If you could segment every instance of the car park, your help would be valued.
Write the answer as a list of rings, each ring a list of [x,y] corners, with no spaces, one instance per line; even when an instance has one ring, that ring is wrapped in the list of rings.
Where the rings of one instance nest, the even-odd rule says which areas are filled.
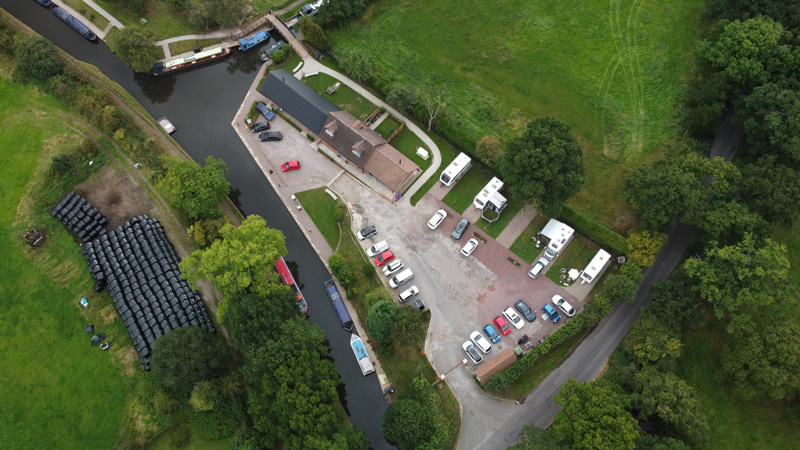
[[[456,226],[451,234],[452,237],[456,240],[460,240],[469,225],[468,219],[462,218]]]
[[[392,252],[387,250],[388,251],[385,251],[375,258],[375,263],[377,266],[381,266],[394,259],[394,256]],[[369,250],[367,252],[369,255]]]
[[[478,243],[477,239],[472,238],[467,242],[461,250],[461,254],[466,257],[469,257],[474,250],[475,250],[478,245]]]
[[[495,324],[503,335],[506,335],[510,333],[511,329],[510,327],[503,318],[502,316],[499,316],[493,320]]]
[[[521,329],[524,325],[524,323],[517,313],[510,307],[506,307],[502,312],[502,313],[511,324],[517,329]]]
[[[422,300],[421,299],[416,301],[412,304],[412,307],[417,308],[419,311],[423,311],[425,308],[425,306]]]
[[[520,299],[515,304],[516,309],[520,312],[520,314],[524,317],[530,322],[534,322],[536,318],[536,314],[524,301]]]
[[[484,332],[491,342],[495,343],[499,342],[500,338],[498,334],[492,326],[491,324],[487,324],[483,329]]]
[[[428,222],[428,227],[432,230],[436,230],[446,217],[448,215],[444,209],[439,209],[434,215]]]
[[[478,351],[476,347],[471,341],[467,340],[462,344],[462,348],[474,364],[478,364],[482,362],[483,358]]]
[[[370,247],[366,250],[367,256],[371,258],[376,256],[388,250],[389,250],[389,246],[386,240],[382,240]]]
[[[568,317],[572,317],[576,314],[576,310],[562,297],[559,295],[555,295],[552,299],[553,304],[563,311]]]
[[[369,226],[357,232],[357,236],[359,240],[363,240],[376,234],[377,234],[377,230],[375,226]]]
[[[255,133],[258,132],[262,132],[270,129],[270,127],[271,127],[269,122],[257,122],[250,127],[251,132]]]
[[[544,272],[549,262],[549,260],[541,256],[531,267],[528,273],[529,276],[534,279],[536,278]]]
[[[388,264],[384,267],[383,272],[385,276],[389,276],[395,273],[404,268],[404,264],[400,259],[395,259]]]
[[[475,345],[484,353],[488,353],[492,349],[492,345],[488,341],[488,340],[481,335],[479,331],[475,331],[470,334],[470,338]]]
[[[542,309],[550,318],[554,323],[559,321],[561,318],[559,314],[557,312],[554,307],[548,304],[545,304]]]
[[[264,141],[277,141],[282,140],[282,136],[281,132],[274,131],[266,131],[268,132],[264,132],[259,135],[259,140],[263,142]]]
[[[398,299],[400,303],[404,303],[415,296],[419,293],[419,289],[415,284],[398,295]]]
[[[284,163],[281,167],[282,172],[286,172],[300,169],[300,163],[297,161],[292,161]]]

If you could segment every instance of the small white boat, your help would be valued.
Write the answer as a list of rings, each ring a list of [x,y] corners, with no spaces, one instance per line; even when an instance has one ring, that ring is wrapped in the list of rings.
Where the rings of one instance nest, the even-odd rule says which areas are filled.
[[[176,131],[176,127],[165,116],[161,117],[157,121],[162,128],[169,134],[171,134]]]
[[[365,376],[374,372],[375,370],[373,365],[366,350],[360,337],[355,334],[351,334],[351,346],[358,361],[363,375]]]

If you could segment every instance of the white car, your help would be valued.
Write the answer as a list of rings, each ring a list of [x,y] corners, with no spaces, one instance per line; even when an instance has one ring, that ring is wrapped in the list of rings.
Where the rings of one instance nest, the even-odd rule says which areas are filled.
[[[524,322],[514,310],[510,307],[506,307],[502,312],[502,313],[506,318],[516,329],[520,329],[524,326]]]
[[[483,358],[480,353],[475,346],[471,341],[467,340],[462,344],[462,348],[472,361],[476,365],[482,362]]]
[[[542,257],[534,263],[528,273],[529,276],[534,279],[536,278],[544,272],[546,267],[549,263],[549,260],[543,257]]]
[[[400,303],[404,303],[415,296],[419,293],[419,290],[415,284],[414,286],[412,286],[406,290],[399,294],[398,299]]]
[[[552,297],[552,303],[564,312],[568,317],[572,317],[576,314],[576,310],[562,297],[560,295],[556,295]]]
[[[382,253],[389,250],[389,246],[386,240],[382,240],[366,250],[367,255],[369,258],[373,258]]]
[[[475,345],[484,353],[488,353],[492,348],[492,346],[486,338],[478,331],[475,331],[470,334],[470,338]]]
[[[404,267],[404,263],[399,259],[395,259],[387,264],[383,269],[384,276],[389,276],[399,271]]]
[[[461,250],[461,254],[466,257],[469,257],[474,250],[475,250],[478,245],[478,243],[477,239],[473,238],[472,238],[465,244]]]
[[[427,225],[431,230],[436,230],[443,221],[447,216],[447,212],[443,209],[439,209],[429,221]]]

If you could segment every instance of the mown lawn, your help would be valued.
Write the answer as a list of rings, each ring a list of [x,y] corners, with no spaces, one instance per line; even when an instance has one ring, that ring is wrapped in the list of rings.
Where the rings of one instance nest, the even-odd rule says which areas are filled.
[[[453,7],[452,2],[441,0],[420,2],[379,0],[371,5],[364,18],[328,35],[335,47],[353,47],[367,51],[375,65],[373,74],[389,85],[399,83],[414,85],[435,76],[454,91],[446,109],[458,127],[473,141],[492,133],[505,140],[520,133],[528,119],[551,115],[569,124],[585,152],[587,179],[582,191],[569,202],[579,211],[594,211],[603,223],[619,231],[631,226],[630,210],[620,195],[625,177],[636,167],[661,155],[664,146],[685,130],[677,130],[677,117],[694,44],[700,34],[703,0],[679,0],[667,3],[650,0],[637,0],[565,2],[556,0],[524,2],[478,0],[464,7]]]
[[[0,435],[12,448],[59,448],[63,449],[110,448],[115,446],[125,411],[129,384],[112,360],[114,353],[90,347],[83,314],[95,315],[111,304],[107,295],[95,295],[78,245],[58,222],[47,214],[35,223],[14,223],[19,203],[26,193],[44,149],[50,149],[77,134],[59,120],[30,120],[31,115],[49,116],[63,107],[36,88],[20,86],[0,78],[0,121],[4,124],[0,137],[0,177],[3,181],[0,193],[0,226],[5,232],[0,235],[0,250],[3,256],[0,285],[3,300],[0,304],[0,377],[3,381],[0,387]],[[47,231],[46,242],[28,257],[21,236],[30,225]],[[117,320],[107,325],[97,322],[96,327],[111,338],[125,336]],[[90,297],[90,309],[82,312],[76,305],[82,296]]]
[[[547,278],[557,284],[564,284],[560,279],[561,273],[561,269],[565,269],[565,275],[568,271],[567,268],[583,270],[596,254],[600,247],[588,239],[582,236],[575,236],[564,253],[550,263],[546,274]]]
[[[108,25],[109,21],[103,16],[81,0],[64,0],[66,4],[78,12],[86,18],[88,18],[91,22],[102,30]]]
[[[160,1],[147,1],[147,11],[144,15],[133,12],[124,7],[124,3],[113,0],[93,0],[96,4],[104,9],[127,27],[132,26],[141,26],[140,19],[144,18],[149,22],[144,26],[154,32],[156,40],[192,34],[200,34],[204,31],[191,26],[186,19],[185,14],[175,10],[168,2]]]
[[[521,210],[525,203],[521,201],[508,197],[508,204],[496,222],[490,223],[482,219],[478,220],[475,225],[485,231],[491,236],[496,239],[502,232],[509,223],[517,214]]]
[[[341,199],[335,200],[325,192],[325,188],[318,188],[310,190],[296,193],[296,196],[305,210],[309,215],[331,248],[335,250],[338,244],[340,237],[340,230],[339,225],[334,218],[334,213],[337,205],[344,205]]]
[[[191,52],[195,46],[205,49],[208,47],[213,48],[216,44],[220,44],[221,40],[217,37],[212,39],[205,39],[187,40],[170,43],[169,46],[170,52],[173,56],[173,57],[187,52]]]
[[[375,131],[385,138],[387,138],[400,126],[400,122],[391,115],[385,118],[375,129]]]
[[[305,83],[324,98],[340,109],[347,111],[360,120],[366,120],[373,111],[378,107],[349,87],[342,83],[332,96],[325,91],[329,87],[335,84],[337,80],[329,75],[321,73],[313,76],[304,78],[303,81]],[[292,70],[288,67],[287,70]]]
[[[442,160],[438,172],[427,180],[422,186],[410,199],[410,203],[414,205],[438,182],[442,171],[452,162],[459,153],[453,146],[438,135],[434,133],[427,133],[431,138],[439,149]]]
[[[431,150],[426,147],[420,138],[416,134],[409,130],[404,128],[391,142],[390,144],[408,158],[420,167],[423,172],[432,165],[432,155],[426,160],[424,160],[416,154],[417,149],[422,147],[429,151],[429,155]]]
[[[471,208],[475,197],[487,184],[491,180],[493,175],[482,170],[480,166],[473,161],[473,165],[464,176],[453,185],[442,200],[446,204],[459,214],[462,214],[467,208]],[[443,165],[442,170],[447,167]]]
[[[530,239],[543,229],[549,219],[542,215],[537,215],[534,219],[516,240],[512,245],[510,249],[513,253],[531,265],[542,250],[542,248],[537,249]]]

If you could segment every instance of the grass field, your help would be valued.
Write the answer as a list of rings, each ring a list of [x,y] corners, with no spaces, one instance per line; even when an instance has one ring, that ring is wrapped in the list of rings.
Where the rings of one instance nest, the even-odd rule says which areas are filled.
[[[329,87],[335,84],[337,80],[329,75],[321,73],[313,76],[304,78],[303,81],[321,96],[340,109],[347,111],[360,120],[366,120],[373,111],[378,107],[349,87],[342,83],[332,96],[325,91]],[[291,68],[286,69],[291,71]]]
[[[332,197],[325,192],[325,188],[319,188],[296,193],[296,196],[331,248],[335,250],[338,244],[340,237],[340,230],[338,225],[334,218],[334,214],[337,204],[344,204],[340,201],[334,201]]]
[[[96,11],[81,0],[65,0],[65,3],[81,14],[102,30],[108,25],[109,21],[103,16]]]
[[[112,354],[89,346],[89,337],[83,331],[86,321],[82,314],[92,314],[109,305],[107,296],[94,295],[78,245],[55,220],[46,216],[36,226],[48,230],[46,244],[27,257],[20,237],[28,223],[14,223],[19,203],[26,192],[43,151],[58,147],[76,133],[60,120],[29,120],[34,117],[47,115],[64,108],[42,94],[39,89],[12,84],[0,77],[0,120],[5,125],[0,140],[0,178],[3,182],[0,198],[3,207],[0,211],[0,251],[3,255],[3,269],[0,273],[0,291],[4,300],[0,305],[0,359],[1,398],[0,409],[0,432],[5,443],[14,448],[48,448],[77,449],[114,447],[125,410],[129,384],[112,361]],[[116,337],[124,332],[118,322],[107,325],[96,323],[99,330]],[[77,306],[78,300],[89,293],[91,309],[81,312]]]
[[[220,44],[221,40],[217,37],[212,39],[205,39],[187,40],[175,42],[169,44],[170,53],[174,56],[193,51],[193,47],[197,46],[203,49],[209,47],[214,48],[215,44]]]
[[[93,0],[97,5],[104,9],[127,27],[132,26],[141,26],[140,19],[144,18],[149,22],[144,26],[153,31],[157,40],[192,34],[202,33],[203,31],[193,27],[186,21],[185,16],[176,11],[170,6],[168,2],[156,1],[151,1],[147,2],[147,11],[144,15],[135,13],[128,9],[123,7],[123,3],[115,0]]]
[[[475,197],[492,178],[492,174],[488,173],[482,173],[482,169],[477,165],[473,164],[466,174],[453,185],[442,200],[446,204],[459,214],[462,214],[467,208],[471,208]]]
[[[604,223],[618,230],[631,226],[628,209],[620,195],[624,178],[634,168],[660,155],[662,147],[684,131],[676,129],[675,121],[693,44],[698,36],[704,4],[702,0],[679,0],[666,4],[652,0],[637,0],[568,2],[549,0],[522,3],[508,0],[472,2],[459,8],[444,0],[416,1],[376,1],[361,20],[329,35],[334,46],[352,46],[369,52],[376,66],[374,73],[388,82],[413,84],[435,75],[454,90],[446,109],[462,129],[475,140],[490,133],[505,139],[519,134],[529,118],[552,115],[569,124],[586,154],[587,180],[583,190],[569,202],[580,211],[594,210]]]
[[[562,267],[564,269],[570,268],[572,269],[583,270],[595,255],[600,247],[583,236],[576,236],[569,245],[565,252],[554,261],[551,261],[546,274],[547,278],[557,284],[561,284],[560,276]]]

